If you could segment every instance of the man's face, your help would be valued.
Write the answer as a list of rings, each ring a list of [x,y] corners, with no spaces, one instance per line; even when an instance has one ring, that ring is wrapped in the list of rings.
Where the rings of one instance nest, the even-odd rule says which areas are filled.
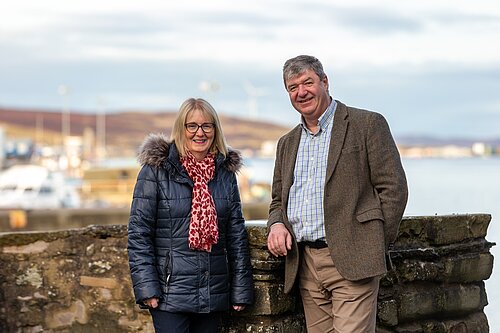
[[[290,100],[294,108],[306,119],[318,119],[327,108],[330,103],[330,97],[328,91],[328,79],[326,76],[321,80],[313,70],[306,70],[306,71],[290,79],[285,81],[286,88],[289,94]]]

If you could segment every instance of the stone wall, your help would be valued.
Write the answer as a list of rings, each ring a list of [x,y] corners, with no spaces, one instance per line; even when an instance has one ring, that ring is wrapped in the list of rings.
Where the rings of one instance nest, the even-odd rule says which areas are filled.
[[[30,333],[35,332],[154,332],[147,312],[135,306],[130,283],[126,247],[127,237],[126,224],[93,226],[77,229],[44,232],[38,231],[0,233],[0,332]],[[402,333],[489,332],[488,323],[483,311],[488,302],[483,281],[491,277],[493,258],[489,251],[494,244],[484,240],[492,216],[480,214],[422,217],[407,217],[403,219],[397,242],[391,254],[395,269],[382,279],[378,305],[377,333],[397,332]],[[266,235],[263,223],[249,222],[248,227],[254,272],[256,299],[255,305],[238,314],[232,313],[225,318],[221,332],[229,333],[246,332],[305,332],[298,294],[282,295],[283,261],[271,256],[266,248]]]

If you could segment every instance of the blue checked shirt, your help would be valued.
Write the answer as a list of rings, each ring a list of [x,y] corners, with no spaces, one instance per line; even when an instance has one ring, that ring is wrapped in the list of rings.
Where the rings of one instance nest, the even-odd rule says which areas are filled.
[[[335,100],[332,101],[328,108],[318,120],[319,130],[315,135],[309,131],[302,119],[302,131],[294,172],[294,181],[290,191],[287,212],[288,218],[292,226],[298,241],[312,241],[325,238],[324,221],[324,209],[323,205],[324,195],[324,189],[329,147],[333,122],[333,117],[336,106]]]

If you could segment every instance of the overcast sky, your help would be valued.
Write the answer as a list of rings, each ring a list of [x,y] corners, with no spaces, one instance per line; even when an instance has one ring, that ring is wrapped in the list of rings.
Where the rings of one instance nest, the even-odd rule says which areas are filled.
[[[134,110],[155,111],[176,110],[184,99],[195,96],[208,98],[219,112],[245,117],[257,117],[291,126],[299,121],[299,116],[291,107],[281,79],[281,69],[285,60],[299,54],[313,54],[322,61],[330,81],[332,96],[350,105],[378,111],[386,116],[395,135],[430,135],[442,137],[500,137],[500,3],[496,0],[459,1],[454,0],[384,1],[355,0],[265,1],[168,1],[86,0],[58,1],[18,0],[0,2],[0,107],[33,107],[60,110],[65,99],[72,111],[84,112]],[[63,84],[70,92],[63,96],[58,88]]]

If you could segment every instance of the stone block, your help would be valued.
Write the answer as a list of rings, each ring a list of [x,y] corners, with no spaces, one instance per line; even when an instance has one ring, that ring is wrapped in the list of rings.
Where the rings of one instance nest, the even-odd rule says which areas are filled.
[[[260,248],[267,248],[267,229],[266,224],[262,223],[251,223],[247,222],[247,228],[248,240],[251,247]]]
[[[250,250],[252,267],[257,270],[271,272],[279,270],[283,271],[284,265],[284,258],[282,257],[277,258],[272,255],[267,249],[251,248]]]
[[[294,311],[296,304],[296,294],[284,294],[283,290],[284,286],[282,283],[257,281],[254,283],[255,301],[253,305],[248,307],[245,311],[246,316],[276,315],[278,315]]]
[[[485,237],[492,216],[488,214],[475,214],[473,215],[465,214],[463,215],[423,216],[419,217],[404,218],[401,224],[396,245],[397,248],[407,248],[413,246],[444,245],[460,242],[466,240]]]
[[[436,319],[434,320],[423,320],[398,326],[396,333],[486,333],[490,332],[487,319],[483,312],[476,312],[474,313],[457,318],[449,318],[441,320]],[[389,330],[385,327],[377,327],[376,333],[391,333],[396,332],[393,330]]]
[[[100,288],[113,289],[118,287],[118,283],[116,279],[110,278],[102,278],[87,276],[80,276],[80,285],[85,286],[96,287]]]
[[[391,300],[382,301],[380,300],[378,301],[377,318],[379,322],[383,325],[388,326],[396,326],[398,323],[398,312],[397,308],[398,306],[395,300],[391,299]]]
[[[411,286],[396,296],[399,302],[398,317],[400,322],[406,322],[416,320],[426,319],[481,311],[487,303],[484,296],[484,286],[471,284],[455,284],[449,285],[443,284]]]
[[[444,257],[440,257],[434,261],[429,261],[421,259],[407,259],[402,261],[396,262],[395,266],[397,271],[397,277],[400,282],[432,281],[437,282],[461,283],[476,282],[486,280],[491,276],[493,265],[493,256],[489,253],[470,253],[466,255],[458,254],[454,256]]]
[[[396,264],[397,274],[400,282],[430,281],[440,281],[440,275],[443,270],[443,263],[439,261],[438,262],[426,261],[415,259],[410,260],[405,260],[401,262]]]
[[[448,258],[444,261],[444,266],[443,277],[446,282],[476,282],[486,280],[491,276],[493,268],[493,256],[489,253],[473,253],[468,255]]]

